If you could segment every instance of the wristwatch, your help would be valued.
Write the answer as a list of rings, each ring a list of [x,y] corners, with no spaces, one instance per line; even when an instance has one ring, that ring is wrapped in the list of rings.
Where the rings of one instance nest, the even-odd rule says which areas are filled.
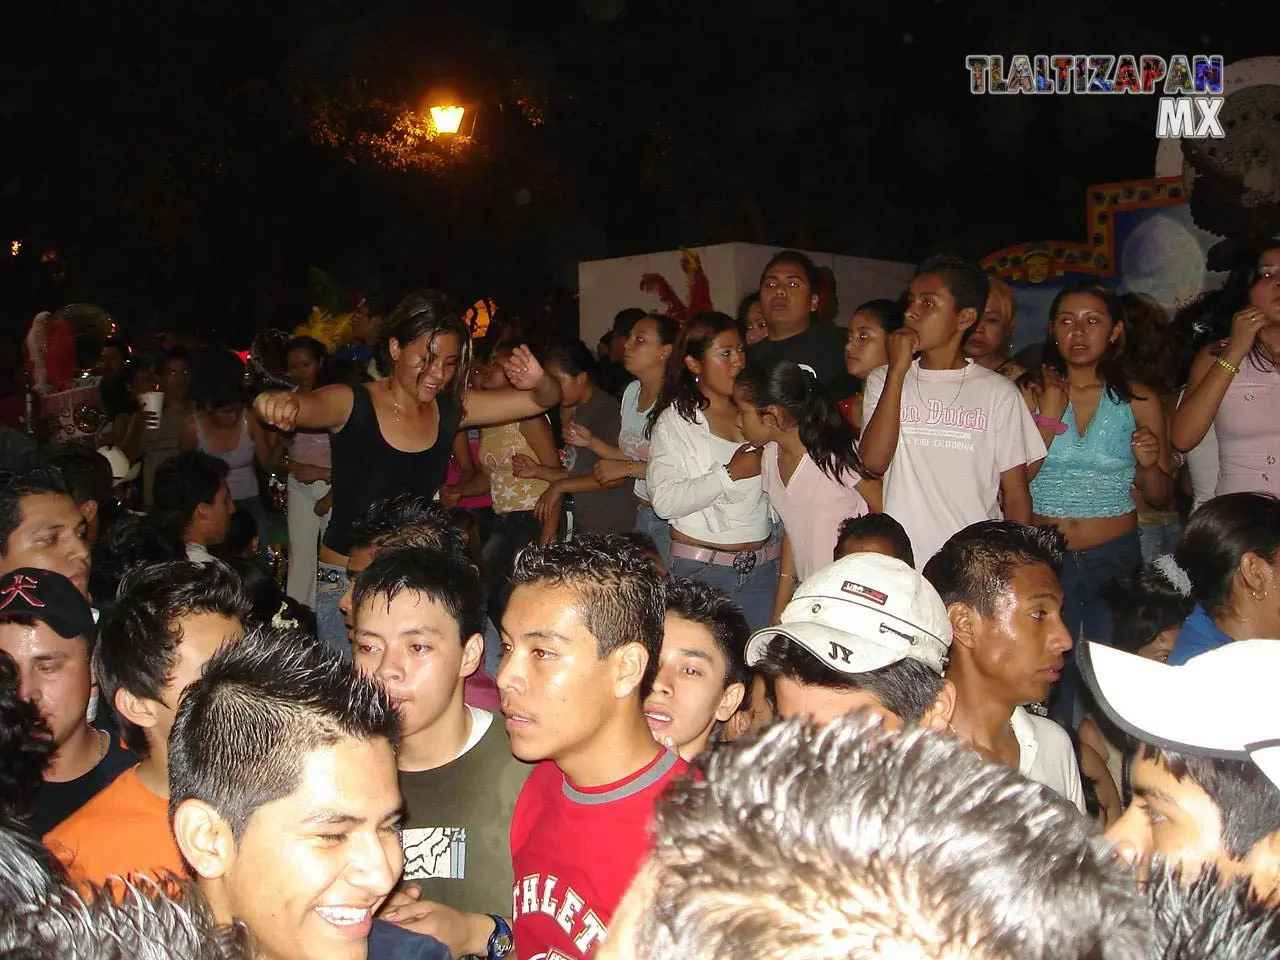
[[[487,948],[487,960],[502,960],[514,951],[514,940],[511,928],[505,919],[499,915],[489,915],[495,924],[495,928],[488,941]]]

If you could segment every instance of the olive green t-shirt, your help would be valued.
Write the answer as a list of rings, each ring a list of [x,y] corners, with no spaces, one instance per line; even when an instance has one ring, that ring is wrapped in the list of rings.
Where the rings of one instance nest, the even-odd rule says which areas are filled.
[[[398,773],[406,810],[402,839],[405,862],[400,888],[418,886],[423,900],[435,901],[466,912],[507,916],[511,911],[513,875],[509,836],[512,813],[523,784],[533,768],[513,757],[504,727],[490,713],[469,706],[473,719],[472,745],[452,762],[432,770]],[[477,741],[475,731],[485,726]]]

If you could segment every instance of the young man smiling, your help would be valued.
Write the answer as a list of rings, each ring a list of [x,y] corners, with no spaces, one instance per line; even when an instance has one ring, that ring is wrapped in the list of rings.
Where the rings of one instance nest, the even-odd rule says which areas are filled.
[[[1009,521],[988,521],[971,525],[950,538],[925,567],[924,574],[946,604],[952,630],[951,659],[945,677],[955,685],[955,710],[950,722],[953,730],[989,761],[1008,765],[1064,796],[1084,812],[1084,796],[1074,750],[1067,733],[1053,721],[1026,712],[1024,705],[1043,701],[1060,678],[1073,641],[1061,616],[1063,594],[1058,578],[1065,551],[1065,539],[1055,528],[1027,526]]]
[[[87,522],[77,506],[61,476],[55,471],[40,467],[0,478],[0,575],[26,566],[52,571],[67,577],[87,598],[90,563]]]
[[[740,609],[718,589],[694,579],[674,578],[665,583],[666,609],[661,653],[652,691],[644,703],[646,719],[655,739],[690,762],[717,738],[721,725],[734,716],[744,698],[748,677],[743,656],[750,629]]]
[[[399,835],[401,799],[396,779],[397,718],[386,693],[374,679],[353,674],[351,667],[311,637],[282,631],[256,633],[215,655],[183,699],[174,724],[171,744],[169,812],[176,841],[218,923],[244,923],[263,960],[448,960],[448,951],[440,943],[373,918],[400,876],[403,863]]]
[[[483,652],[484,590],[478,572],[463,558],[424,549],[401,549],[380,555],[355,579],[353,645],[355,668],[381,682],[398,713],[400,742],[396,763],[406,811],[401,838],[406,867],[397,893],[382,918],[445,942],[456,956],[504,956],[501,947],[510,939],[509,912],[513,876],[508,841],[513,807],[531,768],[513,757],[508,738],[492,714],[464,703],[464,680],[478,669]]]
[[[664,608],[663,585],[649,560],[632,544],[616,535],[587,535],[522,552],[511,575],[514,586],[502,623],[504,658],[497,678],[514,755],[525,761],[543,761],[529,777],[517,803],[511,830],[515,945],[518,956],[587,960],[606,937],[613,911],[651,845],[650,824],[654,802],[668,784],[688,768],[679,755],[656,744],[646,722],[642,704],[652,688],[661,652]]]
[[[1081,669],[1102,710],[1138,743],[1129,761],[1133,800],[1124,814],[1106,833],[1123,857],[1145,872],[1148,859],[1157,854],[1190,875],[1208,865],[1226,879],[1248,878],[1258,899],[1280,906],[1280,717],[1275,704],[1275,682],[1280,673],[1280,640],[1246,640],[1230,643],[1176,667],[1094,643],[1088,643]]]
[[[950,536],[973,522],[1003,517],[1025,523],[1032,519],[1028,471],[1045,458],[1046,447],[1021,395],[1013,382],[965,357],[962,344],[985,307],[989,281],[979,267],[954,256],[936,256],[921,263],[908,289],[905,326],[889,336],[889,364],[870,373],[863,396],[863,433],[858,449],[869,472],[884,475],[884,509],[908,530],[917,562],[925,562]]]

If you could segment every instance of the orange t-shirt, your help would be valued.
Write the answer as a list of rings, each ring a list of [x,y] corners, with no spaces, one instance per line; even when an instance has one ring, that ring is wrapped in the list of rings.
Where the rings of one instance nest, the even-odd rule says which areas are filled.
[[[111,876],[146,875],[157,880],[165,870],[181,877],[187,874],[168,822],[167,800],[154,794],[141,783],[135,766],[123,774],[45,836],[44,843],[68,869],[75,880],[103,884]]]

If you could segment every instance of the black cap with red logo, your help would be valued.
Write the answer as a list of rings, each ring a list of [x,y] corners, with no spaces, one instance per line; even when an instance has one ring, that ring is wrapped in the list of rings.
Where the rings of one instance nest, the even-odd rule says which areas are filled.
[[[91,606],[80,591],[69,579],[55,572],[33,568],[19,568],[0,576],[0,619],[29,618],[43,621],[60,635],[67,638],[82,637],[92,640],[96,634],[96,627]]]

